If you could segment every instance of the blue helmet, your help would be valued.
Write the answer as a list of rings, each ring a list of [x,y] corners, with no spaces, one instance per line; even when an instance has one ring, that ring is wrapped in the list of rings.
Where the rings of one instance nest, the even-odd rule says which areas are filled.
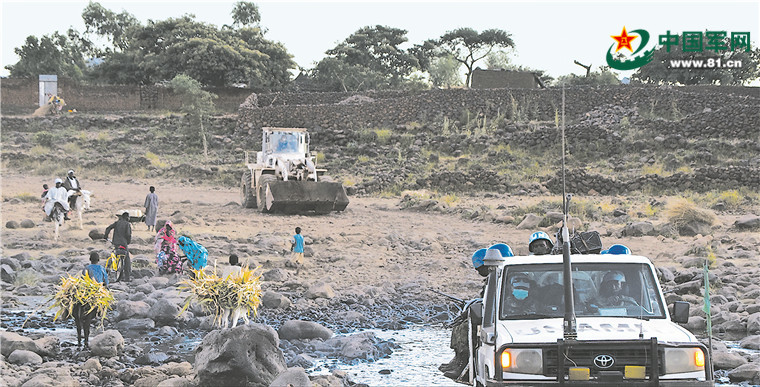
[[[602,251],[601,254],[625,255],[630,255],[631,253],[630,249],[624,245],[618,244],[614,244],[607,249]]]
[[[495,249],[499,251],[502,257],[513,257],[514,255],[511,248],[507,245],[503,243],[499,243],[493,245],[488,248],[488,250],[493,249]]]
[[[486,249],[479,249],[473,254],[472,259],[473,265],[476,269],[484,265],[484,258],[486,254]]]
[[[552,248],[554,244],[549,236],[549,235],[542,231],[540,231],[532,233],[529,239],[529,251],[531,252],[533,251],[532,244],[534,241],[539,240],[545,240],[549,242],[549,249],[551,249]]]

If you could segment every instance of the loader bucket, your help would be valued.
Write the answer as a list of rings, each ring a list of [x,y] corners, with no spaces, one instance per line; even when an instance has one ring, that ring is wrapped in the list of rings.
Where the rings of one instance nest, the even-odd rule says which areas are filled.
[[[265,205],[267,212],[294,214],[312,212],[325,214],[334,211],[341,211],[345,209],[349,202],[346,192],[342,184],[333,182],[295,181],[276,181],[267,183]]]

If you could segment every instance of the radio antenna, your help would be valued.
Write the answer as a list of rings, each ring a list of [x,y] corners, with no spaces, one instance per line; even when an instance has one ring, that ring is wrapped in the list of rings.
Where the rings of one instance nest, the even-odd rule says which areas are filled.
[[[563,197],[563,222],[561,234],[562,235],[563,249],[564,308],[563,331],[563,336],[565,340],[575,340],[577,337],[576,320],[574,305],[572,273],[570,252],[571,246],[568,228],[568,215],[570,196],[566,194],[565,175],[565,88],[563,84],[562,93],[562,175]]]

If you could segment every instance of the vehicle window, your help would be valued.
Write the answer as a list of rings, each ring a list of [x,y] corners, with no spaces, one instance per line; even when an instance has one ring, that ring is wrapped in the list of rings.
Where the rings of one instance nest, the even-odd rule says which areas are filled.
[[[576,316],[612,316],[658,318],[664,318],[663,304],[652,273],[649,266],[644,264],[574,264],[572,276]],[[515,319],[560,317],[564,316],[564,301],[563,272],[561,264],[507,265],[503,276],[499,319]]]
[[[485,328],[493,326],[494,322],[494,307],[496,303],[496,298],[497,280],[499,272],[498,270],[494,270],[489,273],[488,280],[484,297],[484,304],[483,327]]]

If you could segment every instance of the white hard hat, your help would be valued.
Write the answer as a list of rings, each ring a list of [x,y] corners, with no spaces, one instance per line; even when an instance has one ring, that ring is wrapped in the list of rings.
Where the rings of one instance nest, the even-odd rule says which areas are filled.
[[[62,179],[58,178],[56,178],[55,181],[56,185],[58,183],[62,183]]]
[[[74,172],[73,168],[72,170],[70,170],[66,173],[69,174],[73,174]]]

